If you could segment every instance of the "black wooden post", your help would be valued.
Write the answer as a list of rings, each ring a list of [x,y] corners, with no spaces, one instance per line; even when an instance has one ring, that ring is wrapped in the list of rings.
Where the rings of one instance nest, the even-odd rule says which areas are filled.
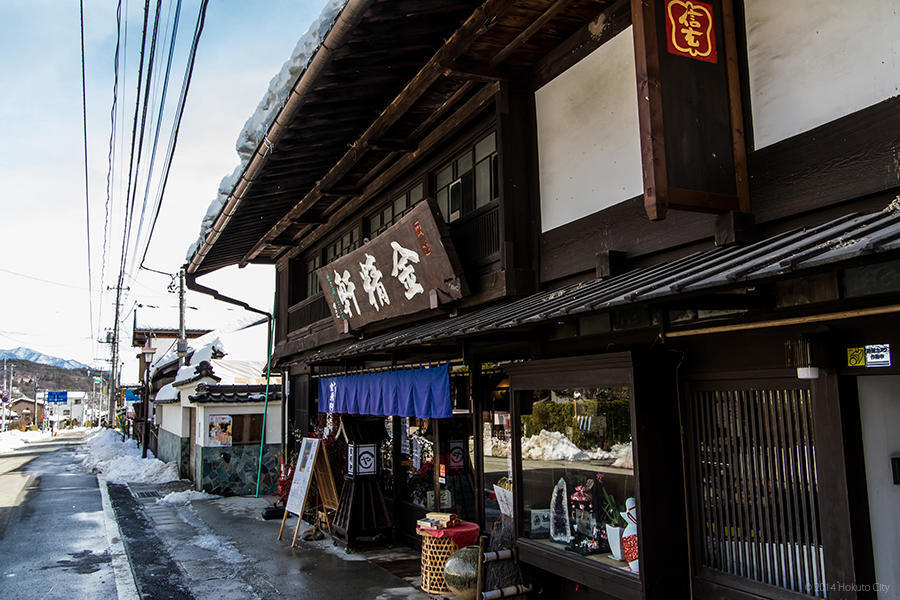
[[[684,477],[680,420],[678,412],[678,392],[677,369],[679,357],[676,353],[656,351],[633,354],[633,385],[632,424],[636,495],[638,511],[639,555],[643,597],[651,600],[690,597],[690,568],[686,504],[683,485]]]

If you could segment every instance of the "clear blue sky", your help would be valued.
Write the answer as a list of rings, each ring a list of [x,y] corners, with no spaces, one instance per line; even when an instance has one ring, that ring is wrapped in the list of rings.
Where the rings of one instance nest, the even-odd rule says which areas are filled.
[[[90,336],[83,166],[79,8],[78,0],[5,0],[0,3],[0,132],[0,176],[5,184],[0,206],[0,235],[4,249],[0,269],[0,348],[23,346],[65,358],[86,362],[108,353],[108,347],[95,344]],[[210,3],[167,192],[146,263],[164,271],[176,271],[199,229],[200,222],[222,179],[239,162],[234,148],[238,133],[300,36],[321,11],[326,0],[214,0]],[[115,0],[85,1],[85,18],[90,194],[94,288],[100,286],[109,125],[116,30]],[[270,270],[248,268],[236,274],[225,272],[209,276],[211,283],[260,307],[270,307],[273,279]],[[176,297],[166,292],[167,278],[142,272],[130,285],[125,311],[136,301],[156,306],[168,324],[177,323]],[[129,127],[133,110],[143,2],[128,0],[128,57],[125,114]],[[177,99],[189,44],[200,0],[184,0],[168,98]],[[94,294],[94,330],[112,326],[112,297],[107,291],[100,300],[98,288]],[[113,200],[110,238],[113,256],[121,243],[124,195],[120,191]],[[215,326],[234,314],[221,308],[188,312],[196,326]],[[104,285],[114,285],[118,258],[109,256]],[[203,296],[188,301],[201,309],[209,305]],[[175,6],[174,0],[163,0],[163,16]],[[124,357],[131,360],[130,339],[124,339]],[[165,146],[156,161],[161,164]],[[127,175],[118,176],[121,186]]]

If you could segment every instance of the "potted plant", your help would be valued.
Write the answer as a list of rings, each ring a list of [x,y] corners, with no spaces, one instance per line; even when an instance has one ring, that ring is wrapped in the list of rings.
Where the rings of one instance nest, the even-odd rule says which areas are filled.
[[[626,525],[625,521],[621,514],[625,509],[624,505],[618,505],[612,495],[607,491],[603,485],[603,474],[598,472],[597,477],[602,496],[601,509],[608,541],[612,557],[617,560],[624,560],[624,556],[621,541],[623,532]]]

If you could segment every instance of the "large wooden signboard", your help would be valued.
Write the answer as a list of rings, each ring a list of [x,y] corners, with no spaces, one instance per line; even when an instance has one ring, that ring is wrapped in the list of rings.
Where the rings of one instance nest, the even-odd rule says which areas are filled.
[[[651,220],[663,219],[668,208],[708,212],[749,211],[749,191],[732,0],[632,0],[638,91],[638,106],[643,168],[645,209]]]
[[[443,303],[461,298],[467,293],[460,266],[435,203],[430,199],[420,203],[387,230],[358,249],[317,270],[317,276],[331,307],[336,326],[343,332],[357,329],[368,323],[436,308]]]
[[[328,509],[337,510],[339,498],[328,460],[320,439],[315,438],[303,438],[281,526],[278,537],[281,541],[288,514],[297,514],[298,520],[293,537],[291,547],[295,546],[300,528],[304,509],[308,497],[311,480],[315,476],[318,491],[326,517]]]

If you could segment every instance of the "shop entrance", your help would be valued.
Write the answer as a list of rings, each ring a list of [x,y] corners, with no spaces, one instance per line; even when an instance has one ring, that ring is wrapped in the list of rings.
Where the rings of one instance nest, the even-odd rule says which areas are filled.
[[[782,379],[695,381],[689,387],[683,413],[687,438],[686,459],[696,597],[708,597],[714,589],[718,597],[730,597],[728,589],[750,591],[762,598],[827,597],[825,566],[820,488],[821,471],[817,468],[816,413],[810,382],[786,377]]]

